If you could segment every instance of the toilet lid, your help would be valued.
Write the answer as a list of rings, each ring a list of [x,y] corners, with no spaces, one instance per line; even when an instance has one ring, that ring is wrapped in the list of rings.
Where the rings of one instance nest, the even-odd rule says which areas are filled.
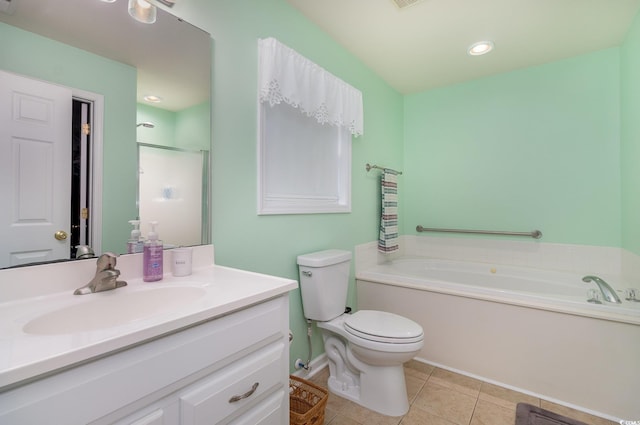
[[[419,341],[423,339],[423,330],[420,325],[409,319],[392,313],[372,310],[361,310],[351,315],[347,315],[344,322],[345,328],[351,334],[367,339],[380,342],[399,343],[410,343]]]

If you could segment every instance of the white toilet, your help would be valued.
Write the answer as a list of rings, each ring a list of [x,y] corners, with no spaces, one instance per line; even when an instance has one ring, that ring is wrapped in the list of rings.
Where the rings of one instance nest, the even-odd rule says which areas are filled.
[[[413,358],[423,346],[423,330],[420,325],[402,316],[382,311],[364,310],[351,314],[345,313],[349,276],[351,255],[349,251],[327,250],[297,257],[304,314],[307,319],[314,320],[322,333],[326,353],[329,361],[330,373],[328,384],[330,391],[370,409],[389,416],[400,416],[405,414],[409,408],[403,369],[403,363]]]

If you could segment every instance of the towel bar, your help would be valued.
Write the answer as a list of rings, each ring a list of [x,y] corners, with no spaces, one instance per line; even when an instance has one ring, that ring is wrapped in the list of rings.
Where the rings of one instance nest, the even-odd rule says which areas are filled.
[[[375,165],[370,165],[368,162],[365,167],[367,172],[368,172],[372,169],[378,169],[383,170],[386,168]],[[395,172],[399,175],[400,175],[404,174],[400,171],[389,169]]]

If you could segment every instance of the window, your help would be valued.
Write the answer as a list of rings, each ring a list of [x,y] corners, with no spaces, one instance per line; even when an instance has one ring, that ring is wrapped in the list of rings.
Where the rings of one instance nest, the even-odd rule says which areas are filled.
[[[351,180],[351,137],[362,134],[362,98],[360,92],[274,39],[260,40],[260,86],[258,161],[258,214],[290,214],[351,212],[350,192]]]
[[[341,127],[320,124],[315,120],[302,114],[296,109],[284,103],[272,107],[262,102],[260,106],[261,138],[260,149],[260,197],[259,214],[284,214],[334,212],[350,212],[351,135],[348,130]]]

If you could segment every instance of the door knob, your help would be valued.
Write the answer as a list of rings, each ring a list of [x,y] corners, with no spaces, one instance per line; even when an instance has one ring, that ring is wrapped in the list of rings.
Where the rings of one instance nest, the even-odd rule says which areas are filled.
[[[58,230],[54,235],[55,239],[60,241],[65,240],[66,240],[68,236],[66,232],[61,230]]]

